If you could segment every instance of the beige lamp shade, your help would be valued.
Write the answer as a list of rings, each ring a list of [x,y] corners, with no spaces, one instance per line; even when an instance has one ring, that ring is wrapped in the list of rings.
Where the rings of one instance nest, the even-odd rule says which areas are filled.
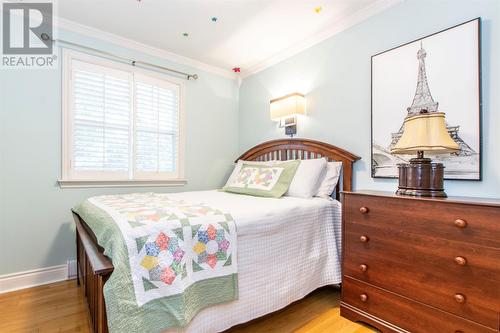
[[[445,121],[445,114],[441,112],[431,112],[407,118],[404,122],[404,131],[400,139],[391,151],[391,153],[400,154],[412,154],[421,151],[426,151],[435,154],[456,152],[460,150],[459,146],[451,137],[448,132]]]
[[[285,118],[297,115],[302,115],[306,113],[306,107],[305,98],[303,94],[297,93],[293,93],[270,101],[270,118],[275,121]]]

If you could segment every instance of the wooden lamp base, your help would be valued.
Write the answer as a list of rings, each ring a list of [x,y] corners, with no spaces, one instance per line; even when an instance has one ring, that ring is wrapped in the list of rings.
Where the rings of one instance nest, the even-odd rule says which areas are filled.
[[[440,163],[431,163],[431,159],[419,155],[419,157],[411,159],[409,164],[398,164],[399,174],[399,185],[396,194],[421,197],[447,197],[447,196],[444,190],[444,183],[443,179],[444,175],[444,166]]]

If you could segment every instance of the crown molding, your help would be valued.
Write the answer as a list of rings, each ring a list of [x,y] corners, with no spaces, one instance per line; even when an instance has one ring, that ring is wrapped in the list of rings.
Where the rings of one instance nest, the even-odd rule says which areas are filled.
[[[264,61],[249,66],[247,70],[242,70],[241,76],[243,79],[264,70],[289,58],[347,29],[393,6],[403,2],[404,0],[380,0],[372,4],[341,20],[336,22],[329,27],[314,35],[309,37],[293,46],[278,53]]]
[[[82,24],[69,20],[57,16],[54,20],[55,25],[59,28],[108,42],[124,48],[130,49],[136,51],[167,60],[178,64],[185,65],[207,72],[232,79],[236,79],[238,76],[226,69],[207,64],[203,62],[168,51],[121,36]]]
[[[329,27],[314,35],[278,53],[263,61],[252,64],[242,71],[240,75],[232,73],[226,69],[212,65],[156,47],[131,39],[98,29],[59,17],[55,17],[55,25],[60,28],[87,36],[99,39],[116,45],[170,61],[178,64],[185,65],[210,73],[236,80],[248,77],[285,60],[341,32],[405,0],[380,0],[343,19],[334,23]]]

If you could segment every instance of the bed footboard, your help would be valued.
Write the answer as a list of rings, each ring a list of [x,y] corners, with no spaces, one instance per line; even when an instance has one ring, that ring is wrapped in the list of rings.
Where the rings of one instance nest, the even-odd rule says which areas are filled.
[[[99,248],[93,234],[88,228],[83,220],[77,214],[73,212],[76,228],[77,267],[77,282],[83,289],[90,316],[91,324],[94,333],[107,333],[108,331],[105,304],[103,293],[103,287],[113,270],[113,266],[109,258],[102,253],[102,248]]]

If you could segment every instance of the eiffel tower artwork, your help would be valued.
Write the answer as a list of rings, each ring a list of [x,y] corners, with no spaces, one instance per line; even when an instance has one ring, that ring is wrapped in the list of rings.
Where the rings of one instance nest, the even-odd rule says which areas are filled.
[[[465,179],[473,176],[478,168],[479,160],[479,154],[468,145],[459,135],[460,126],[447,124],[447,129],[450,135],[453,139],[460,147],[460,151],[455,153],[432,156],[433,161],[445,164],[445,177],[457,179]],[[417,115],[423,110],[430,113],[439,111],[439,103],[435,101],[431,93],[426,72],[426,67],[425,60],[428,55],[421,42],[420,47],[417,53],[418,67],[417,83],[414,97],[411,105],[406,110],[406,118]],[[391,150],[403,134],[403,124],[400,125],[399,131],[391,133],[391,140],[389,146],[382,146],[373,141],[373,157],[372,159],[374,176],[389,177],[397,177],[397,169],[396,165],[399,163],[406,163],[414,156],[394,155],[390,153]]]

